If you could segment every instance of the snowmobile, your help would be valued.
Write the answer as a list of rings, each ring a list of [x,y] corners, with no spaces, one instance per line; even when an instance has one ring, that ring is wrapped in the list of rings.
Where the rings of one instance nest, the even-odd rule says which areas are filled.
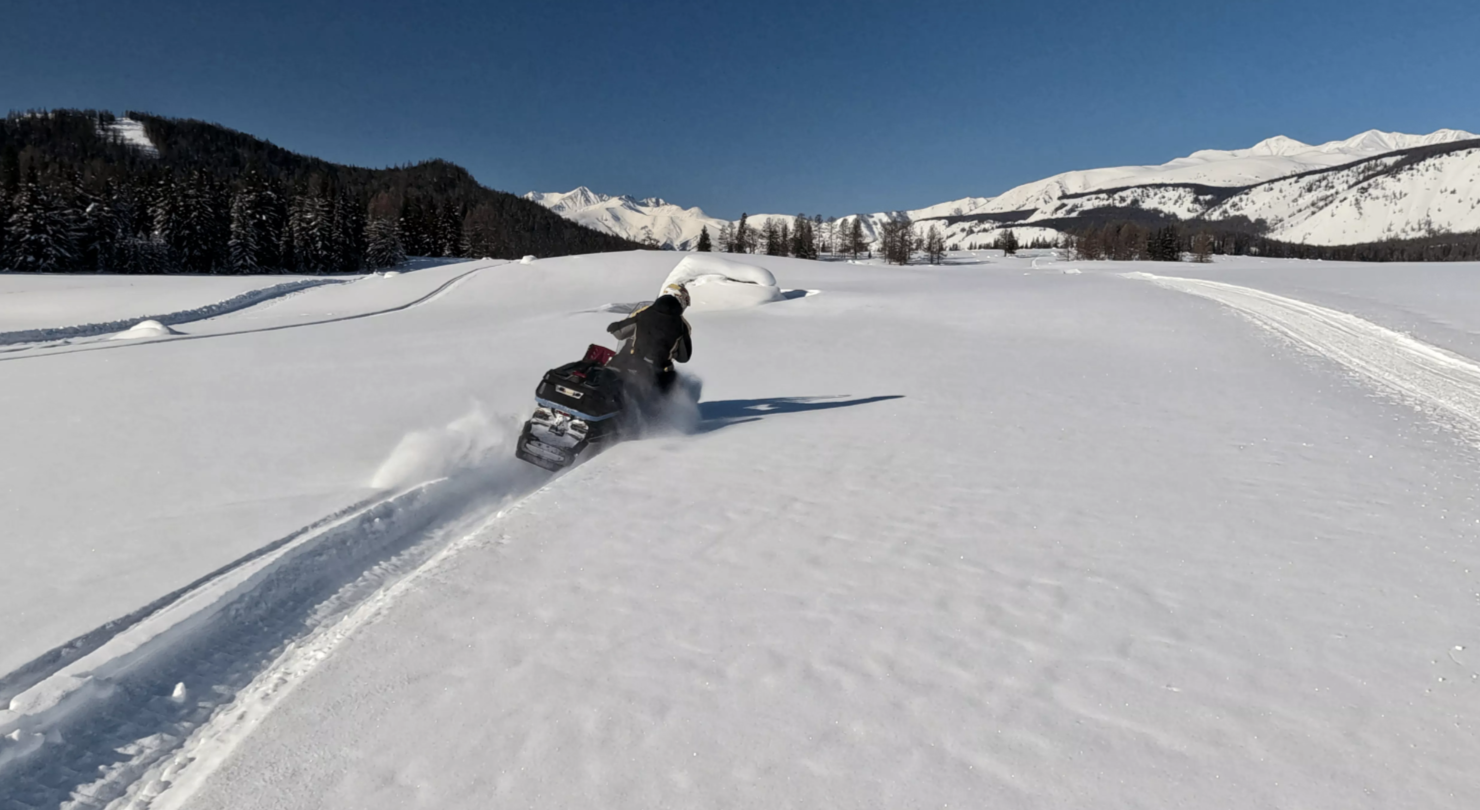
[[[515,456],[552,472],[571,466],[582,452],[591,447],[599,449],[612,442],[622,431],[622,418],[627,396],[621,372],[606,366],[617,355],[612,349],[592,343],[582,360],[566,364],[546,372],[536,389],[536,409],[522,430],[516,445]]]

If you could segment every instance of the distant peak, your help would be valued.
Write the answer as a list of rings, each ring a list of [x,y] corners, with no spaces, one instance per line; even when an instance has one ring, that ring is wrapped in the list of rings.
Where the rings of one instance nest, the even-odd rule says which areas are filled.
[[[1251,147],[1248,151],[1253,154],[1276,155],[1287,155],[1302,151],[1306,151],[1312,148],[1310,145],[1284,135],[1278,135],[1264,140]]]

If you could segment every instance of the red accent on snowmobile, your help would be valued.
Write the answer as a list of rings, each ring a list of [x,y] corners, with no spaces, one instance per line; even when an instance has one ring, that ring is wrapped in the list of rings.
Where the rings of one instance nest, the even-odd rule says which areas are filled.
[[[595,362],[604,365],[615,357],[615,351],[606,347],[596,344],[590,344],[584,357],[584,361],[589,362]]]

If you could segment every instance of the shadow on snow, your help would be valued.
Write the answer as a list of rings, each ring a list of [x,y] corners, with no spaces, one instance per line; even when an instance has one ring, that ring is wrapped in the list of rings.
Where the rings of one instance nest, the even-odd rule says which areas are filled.
[[[710,432],[731,425],[757,421],[770,415],[834,409],[903,398],[903,395],[889,395],[850,399],[845,399],[846,395],[808,397],[780,397],[760,399],[712,401],[699,403],[700,423],[697,431],[701,433]]]

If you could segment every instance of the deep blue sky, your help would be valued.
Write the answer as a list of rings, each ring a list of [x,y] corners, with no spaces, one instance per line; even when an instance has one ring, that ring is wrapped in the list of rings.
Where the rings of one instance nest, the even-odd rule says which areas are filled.
[[[1067,169],[1166,161],[1201,148],[1239,148],[1279,133],[1314,143],[1374,128],[1421,133],[1448,127],[1480,131],[1480,3],[1470,0],[1263,2],[1044,0],[1025,2],[672,2],[561,0],[390,2],[90,2],[7,2],[0,32],[0,107],[135,109],[214,121],[329,160],[375,167],[440,156],[468,167],[483,184],[508,191],[592,189],[667,199],[728,218],[755,211],[839,214],[920,206],[968,195],[987,195]]]

